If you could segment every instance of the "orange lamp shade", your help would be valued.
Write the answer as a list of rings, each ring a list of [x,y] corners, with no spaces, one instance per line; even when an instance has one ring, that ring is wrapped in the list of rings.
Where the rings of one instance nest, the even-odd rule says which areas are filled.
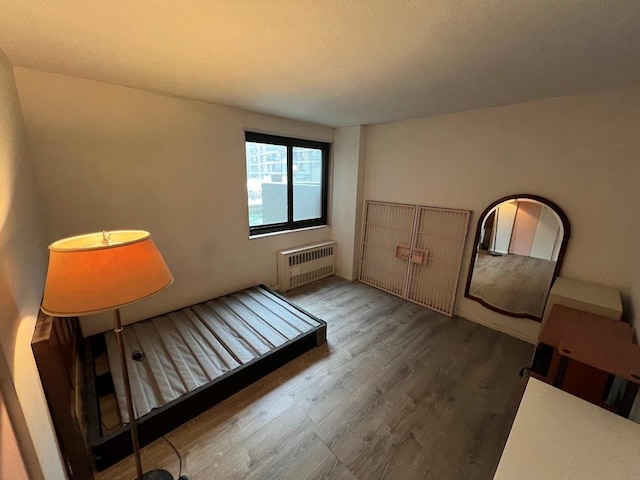
[[[135,230],[94,233],[58,240],[49,246],[50,256],[43,301],[41,309],[45,313],[54,316],[75,316],[92,314],[114,309],[133,303],[156,294],[168,287],[173,281],[173,276],[148,232]]]

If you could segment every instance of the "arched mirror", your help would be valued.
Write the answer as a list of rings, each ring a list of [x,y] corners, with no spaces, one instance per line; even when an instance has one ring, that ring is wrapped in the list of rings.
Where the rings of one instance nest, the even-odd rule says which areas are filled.
[[[561,267],[570,234],[570,225],[564,212],[552,202],[538,196],[523,194],[503,198],[490,205],[479,218],[466,288],[464,296],[478,301],[486,307],[503,314],[541,320],[550,288]]]

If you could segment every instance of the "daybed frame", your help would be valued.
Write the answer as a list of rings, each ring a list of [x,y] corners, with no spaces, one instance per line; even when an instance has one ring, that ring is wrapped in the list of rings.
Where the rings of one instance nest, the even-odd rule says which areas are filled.
[[[100,340],[88,338],[81,342],[77,319],[55,319],[44,314],[39,317],[32,345],[63,455],[70,466],[69,478],[92,478],[92,474],[87,474],[87,467],[91,469],[91,455],[97,469],[101,471],[133,453],[129,427],[125,425],[108,432],[103,430],[98,397],[113,387],[110,376],[96,376],[94,358],[102,349]],[[192,391],[162,407],[156,409],[138,419],[138,433],[141,446],[148,444],[300,355],[326,341],[326,323],[293,304],[286,299],[264,286],[259,286],[318,322],[319,326]],[[83,365],[84,377],[81,389],[71,388],[78,383],[73,378],[71,365]],[[68,414],[79,411],[79,390],[81,390],[84,417],[86,428],[86,443],[77,416]],[[65,332],[65,340],[60,342],[58,330]],[[89,445],[90,455],[86,454],[87,449]]]

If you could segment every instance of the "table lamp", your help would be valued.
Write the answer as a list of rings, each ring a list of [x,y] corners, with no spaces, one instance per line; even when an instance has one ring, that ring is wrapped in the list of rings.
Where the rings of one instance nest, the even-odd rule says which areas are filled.
[[[108,311],[114,311],[115,332],[122,369],[130,428],[138,480],[172,480],[171,474],[164,470],[154,470],[143,473],[135,418],[122,331],[120,308],[153,296],[172,284],[174,278],[148,232],[135,230],[124,230],[88,234],[59,240],[49,245],[50,257],[41,310],[46,314],[58,317],[82,316]]]

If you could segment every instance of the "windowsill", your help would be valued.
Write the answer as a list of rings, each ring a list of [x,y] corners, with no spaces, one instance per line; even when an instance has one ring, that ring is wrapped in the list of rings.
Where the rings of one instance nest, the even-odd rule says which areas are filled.
[[[250,240],[257,239],[274,236],[285,234],[289,234],[299,232],[320,229],[329,228],[329,225],[317,225],[319,226],[314,226],[290,230],[286,230],[254,235],[250,235],[249,238]]]

